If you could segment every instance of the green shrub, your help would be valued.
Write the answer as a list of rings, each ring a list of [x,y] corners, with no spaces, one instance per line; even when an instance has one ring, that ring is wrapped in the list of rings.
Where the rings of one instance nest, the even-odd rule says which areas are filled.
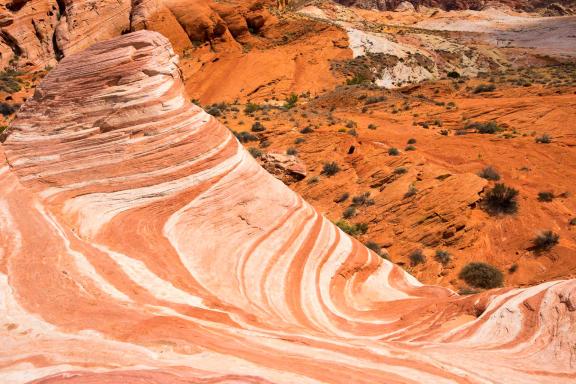
[[[287,155],[291,155],[296,156],[298,153],[297,149],[292,147],[291,147],[287,149],[286,152]]]
[[[413,251],[412,251],[409,256],[410,264],[413,268],[414,267],[420,264],[424,264],[426,261],[426,259],[422,251],[423,250],[418,249]]]
[[[486,193],[482,203],[484,209],[491,214],[512,214],[518,211],[517,202],[518,191],[502,183],[498,183]]]
[[[313,127],[308,126],[306,127],[301,130],[300,129],[300,133],[304,134],[308,134],[313,132],[315,131],[311,128]]]
[[[380,256],[384,258],[388,259],[387,255],[383,252],[381,247],[378,243],[371,241],[369,241],[365,243],[365,245],[366,247],[374,252]]]
[[[476,288],[489,289],[499,287],[503,285],[503,274],[495,267],[486,263],[480,262],[472,262],[463,267],[459,274],[459,278],[463,280],[472,287]]]
[[[350,206],[343,211],[342,217],[345,219],[349,219],[355,216],[356,214],[356,209],[354,206]]]
[[[500,180],[500,176],[498,172],[492,167],[488,166],[478,173],[478,177],[479,176],[487,180],[496,181]]]
[[[341,170],[340,169],[339,165],[335,162],[332,162],[328,163],[324,163],[322,173],[328,176],[332,176],[339,172]]]
[[[353,197],[352,200],[352,204],[355,206],[369,206],[374,205],[374,201],[370,196],[370,192],[365,192],[361,194]]]
[[[455,79],[460,78],[460,74],[457,72],[455,71],[451,71],[447,73],[447,77],[450,78],[451,78]]]
[[[538,195],[538,201],[543,202],[552,202],[555,197],[553,192],[547,191],[543,191],[545,192],[539,192]]]
[[[356,73],[352,78],[346,80],[346,84],[349,85],[357,85],[365,83],[370,81],[367,77],[360,73]]]
[[[572,218],[569,222],[569,225],[574,226],[576,226],[576,218]]]
[[[416,142],[417,142],[415,138],[410,138],[407,142],[408,145],[416,144]]]
[[[403,174],[407,173],[407,171],[408,171],[406,167],[399,167],[395,168],[393,172],[396,174],[400,175]]]
[[[253,132],[262,132],[266,130],[266,128],[258,121],[257,121],[252,125],[251,130]]]
[[[411,183],[407,191],[404,196],[406,198],[411,197],[417,194],[418,191],[416,187],[412,184]]]
[[[357,131],[354,129],[349,129],[347,133],[352,136],[357,136]]]
[[[548,230],[541,233],[533,240],[534,248],[537,251],[547,251],[554,247],[554,246],[558,244],[560,236],[556,233],[550,230]]]
[[[397,148],[393,147],[392,147],[388,149],[388,154],[391,156],[398,156],[400,152],[399,151]]]
[[[261,109],[261,107],[257,104],[249,102],[250,103],[246,104],[244,111],[246,114],[250,114],[255,112]]]
[[[258,137],[248,132],[244,131],[240,132],[234,132],[234,134],[241,143],[246,143],[252,141],[257,141],[259,140]]]
[[[301,137],[297,138],[296,138],[294,142],[294,144],[300,144],[305,142],[305,139]]]
[[[0,91],[5,92],[11,94],[17,92],[21,90],[20,80],[16,77],[21,74],[13,69],[8,69],[0,73]]]
[[[451,259],[451,257],[448,251],[442,250],[436,250],[435,255],[435,260],[442,264],[442,265],[446,265],[450,263]]]
[[[372,130],[376,130],[377,129],[377,125],[373,124],[369,124],[368,127],[368,129]]]
[[[250,147],[248,150],[251,155],[255,158],[260,158],[262,155],[262,151],[259,149],[254,147]]]
[[[18,104],[11,104],[3,102],[0,102],[0,113],[4,116],[8,116],[14,113],[19,109],[20,105]]]
[[[413,145],[409,145],[405,147],[405,151],[415,151],[416,149],[417,148]]]
[[[339,220],[339,221],[335,223],[341,230],[348,234],[352,236],[362,235],[366,233],[368,229],[368,224],[364,223],[351,224],[345,220]]]
[[[307,180],[307,184],[314,184],[319,182],[319,180],[318,176],[314,176],[312,177]]]
[[[298,101],[298,95],[292,93],[289,97],[285,99],[285,101],[284,108],[289,109],[291,109],[296,106],[296,105]]]
[[[499,132],[503,130],[503,128],[498,125],[495,121],[492,121],[488,122],[482,122],[484,123],[476,122],[470,123],[465,126],[465,129],[469,130],[470,129],[475,129],[478,133],[483,134],[494,134]]]

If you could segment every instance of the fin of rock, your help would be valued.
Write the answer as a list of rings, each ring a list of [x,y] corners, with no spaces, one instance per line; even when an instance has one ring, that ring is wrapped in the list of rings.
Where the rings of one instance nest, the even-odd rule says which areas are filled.
[[[411,276],[347,236],[302,199],[258,165],[222,124],[188,101],[170,42],[156,32],[140,31],[96,44],[80,54],[68,56],[45,78],[35,94],[21,109],[2,147],[5,160],[0,169],[0,382],[5,383],[319,383],[570,383],[575,379],[576,311],[576,281],[558,281],[524,289],[503,289],[463,298],[441,287],[423,286]]]

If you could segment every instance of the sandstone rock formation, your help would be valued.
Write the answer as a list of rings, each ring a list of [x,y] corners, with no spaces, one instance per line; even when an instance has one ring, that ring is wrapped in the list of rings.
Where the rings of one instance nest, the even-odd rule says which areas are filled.
[[[576,2],[573,0],[540,0],[536,1],[526,0],[336,0],[338,3],[349,6],[355,6],[368,9],[391,10],[395,10],[402,3],[406,1],[412,3],[415,7],[419,7],[423,6],[443,9],[448,11],[453,10],[480,10],[487,6],[494,5],[505,5],[517,10],[528,11],[532,12],[541,9],[546,9],[551,6],[558,5],[569,8],[576,9]]]
[[[81,54],[68,55],[44,80],[32,98],[28,100],[7,133],[0,171],[0,383],[145,383],[432,383],[572,383],[576,378],[574,352],[576,341],[576,281],[556,281],[525,289],[505,289],[463,298],[441,287],[423,286],[411,276],[345,235],[292,191],[261,168],[224,126],[187,100],[175,55],[167,39],[155,32],[141,31],[96,44]]]

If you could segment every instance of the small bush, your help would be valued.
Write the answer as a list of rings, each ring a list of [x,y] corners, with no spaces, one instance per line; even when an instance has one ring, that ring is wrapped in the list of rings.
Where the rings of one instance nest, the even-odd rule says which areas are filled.
[[[8,69],[0,73],[0,91],[2,91],[11,94],[17,92],[21,90],[20,80],[16,77],[20,75],[20,73],[11,69]]]
[[[357,131],[354,129],[349,129],[347,133],[352,136],[357,136]]]
[[[368,229],[368,224],[364,223],[351,224],[345,220],[339,220],[339,221],[335,223],[341,230],[348,234],[352,236],[362,235],[366,233]]]
[[[449,133],[448,130],[442,130],[441,129],[440,134],[444,136],[448,136]]]
[[[496,89],[495,85],[491,84],[481,84],[477,86],[476,86],[473,92],[475,94],[477,94],[487,92],[492,92]]]
[[[404,196],[406,198],[411,197],[417,194],[418,191],[416,187],[412,184],[411,183],[407,191]]]
[[[8,116],[12,114],[18,110],[19,106],[20,105],[12,105],[4,102],[0,102],[0,114],[2,114],[4,116]]]
[[[266,128],[258,121],[257,121],[252,125],[251,130],[253,132],[262,132],[266,130]]]
[[[292,147],[291,147],[287,149],[286,152],[287,155],[291,155],[296,156],[298,153],[297,149],[296,149]]]
[[[305,142],[305,139],[301,137],[297,138],[296,138],[294,142],[294,144],[300,144]]]
[[[405,147],[405,151],[415,151],[416,149],[417,148],[413,145],[409,145]]]
[[[417,142],[415,138],[410,138],[407,142],[407,144],[411,145],[412,144],[416,144],[416,142]]]
[[[503,274],[495,267],[486,263],[478,262],[472,262],[463,267],[459,274],[459,278],[465,281],[469,286],[476,288],[489,289],[502,286],[503,282]]]
[[[397,148],[393,147],[388,149],[388,154],[391,156],[398,156],[400,152],[399,151]]]
[[[396,174],[400,175],[403,174],[407,173],[407,171],[408,171],[406,167],[399,167],[395,168],[393,172]]]
[[[370,192],[365,192],[361,194],[353,197],[352,202],[353,206],[369,206],[374,205],[374,201],[370,196]]]
[[[365,99],[365,105],[373,104],[381,102],[386,100],[386,97],[382,96],[372,96]]]
[[[465,129],[469,130],[470,129],[475,129],[478,133],[483,134],[494,134],[499,132],[503,130],[503,128],[498,125],[495,121],[489,121],[491,122],[486,122],[482,123],[478,122],[470,123],[465,126]]]
[[[289,97],[285,99],[285,101],[284,108],[289,109],[291,109],[295,107],[298,101],[298,95],[292,93]]]
[[[339,165],[335,162],[332,162],[328,163],[324,163],[322,173],[328,176],[332,176],[339,172],[341,170],[340,169]]]
[[[372,241],[369,241],[365,243],[365,246],[377,254],[382,257],[387,258],[387,257],[383,251],[382,250],[381,246],[377,243]]]
[[[547,251],[554,247],[554,246],[558,244],[560,236],[556,233],[550,230],[547,230],[538,235],[533,241],[535,251]]]
[[[257,104],[249,102],[250,103],[246,104],[244,111],[246,114],[250,114],[260,110],[261,107]]]
[[[301,130],[300,129],[300,133],[304,134],[308,134],[313,132],[315,131],[311,128],[313,127],[308,126],[306,127]]]
[[[355,216],[356,214],[356,209],[354,206],[350,206],[343,211],[342,217],[345,219],[349,219]]]
[[[234,132],[234,134],[241,143],[246,143],[252,141],[257,141],[259,140],[258,137],[248,132],[244,131],[240,132]]]
[[[479,176],[487,180],[496,181],[500,180],[500,176],[498,172],[492,167],[488,166],[478,173],[478,177]]]
[[[574,226],[576,226],[576,218],[572,218],[569,222],[569,225]]]
[[[346,80],[346,84],[349,85],[357,85],[365,83],[370,81],[367,77],[362,74],[358,73],[351,78]]]
[[[248,150],[251,155],[255,158],[260,158],[262,155],[262,151],[259,149],[254,147],[250,147]]]
[[[516,272],[518,268],[518,264],[515,263],[511,265],[508,270],[509,273],[512,274]]]
[[[448,72],[447,76],[448,78],[452,78],[455,79],[460,78],[460,74],[458,72],[454,71],[449,71],[451,72]]]
[[[487,192],[483,200],[483,206],[486,211],[492,214],[512,214],[517,212],[517,201],[518,191],[501,183],[497,183],[494,187]]]
[[[309,184],[314,184],[319,182],[319,180],[318,176],[314,176],[307,180],[308,185]]]
[[[541,144],[548,144],[552,142],[552,138],[551,136],[547,134],[544,134],[540,136],[535,138],[535,142]]]
[[[549,202],[553,201],[554,197],[555,197],[553,192],[545,191],[543,192],[539,192],[538,195],[538,201],[543,202]]]
[[[356,128],[357,125],[356,122],[352,121],[348,121],[346,124],[346,127],[350,129]]]
[[[413,251],[412,251],[409,256],[410,264],[413,268],[414,267],[420,264],[424,264],[426,261],[425,257],[422,251],[423,250],[418,249]]]
[[[349,198],[350,194],[347,192],[345,192],[334,200],[337,203],[341,203],[345,201]]]
[[[442,250],[436,250],[435,255],[435,260],[442,264],[442,265],[446,265],[450,263],[451,259],[451,257],[448,251]]]
[[[377,125],[373,124],[369,124],[368,127],[368,129],[372,130],[376,130],[377,129]]]

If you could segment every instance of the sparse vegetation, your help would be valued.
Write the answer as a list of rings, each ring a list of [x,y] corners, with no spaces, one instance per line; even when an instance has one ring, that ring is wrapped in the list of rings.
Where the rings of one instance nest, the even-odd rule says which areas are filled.
[[[494,134],[499,132],[503,130],[504,129],[500,126],[494,121],[491,121],[487,122],[475,122],[466,124],[465,129],[468,130],[473,129],[477,132],[481,134]]]
[[[394,147],[392,147],[388,149],[388,154],[391,156],[398,156],[400,153],[398,149]]]
[[[251,155],[255,158],[260,158],[262,155],[263,154],[261,150],[257,148],[253,147],[250,147],[248,150]]]
[[[365,246],[380,256],[386,259],[388,259],[388,258],[385,252],[384,252],[379,244],[373,241],[369,241],[365,243]]]
[[[541,233],[533,239],[534,248],[537,252],[548,251],[558,244],[560,236],[556,233],[550,230],[546,230]]]
[[[417,148],[413,145],[409,145],[405,147],[405,151],[415,151],[416,149]]]
[[[503,275],[498,269],[491,265],[483,262],[472,262],[463,267],[459,274],[459,278],[465,281],[470,286],[475,288],[490,289],[499,287],[503,285]]]
[[[447,77],[450,78],[451,78],[455,79],[460,78],[460,74],[457,72],[455,71],[451,71],[447,73]]]
[[[474,88],[473,93],[476,94],[488,92],[493,92],[496,88],[494,84],[480,84]]]
[[[335,162],[331,162],[327,163],[324,163],[322,173],[328,176],[332,176],[339,172],[341,170],[340,169],[339,165]]]
[[[410,138],[407,142],[408,145],[416,144],[417,140],[414,138]]]
[[[287,149],[286,152],[287,155],[291,155],[296,156],[298,153],[297,149],[292,147],[291,147]]]
[[[374,201],[375,200],[370,197],[370,192],[365,192],[361,194],[353,197],[352,200],[352,205],[357,206],[369,206],[374,205]]]
[[[407,171],[408,171],[406,167],[399,167],[395,168],[393,172],[396,174],[400,175],[403,174],[407,173]]]
[[[356,236],[365,234],[367,232],[368,228],[368,224],[364,223],[361,223],[351,224],[345,220],[339,220],[339,221],[335,223],[341,230],[348,234],[352,236]]]
[[[295,145],[300,144],[305,142],[305,139],[302,137],[298,137],[300,138],[296,138],[294,142]]]
[[[8,69],[0,73],[0,91],[5,92],[11,94],[20,91],[21,89],[20,81],[17,76],[21,74],[13,69]]]
[[[0,102],[0,114],[2,114],[4,116],[8,116],[14,113],[19,109],[19,105],[17,103],[16,105],[3,102]]]
[[[257,121],[252,125],[251,130],[253,132],[262,132],[266,130],[266,128],[258,121]]]
[[[516,272],[518,268],[518,264],[515,263],[511,265],[508,270],[509,273],[512,274]]]
[[[368,129],[372,130],[376,130],[377,129],[377,125],[373,124],[369,124],[368,127]]]
[[[576,218],[572,218],[569,222],[569,225],[574,226],[576,226]]]
[[[497,181],[501,178],[499,173],[491,166],[488,166],[478,173],[478,177],[479,176],[487,180],[493,181]]]
[[[314,176],[312,177],[307,180],[307,184],[315,184],[319,182],[319,178],[318,176]]]
[[[308,134],[314,132],[314,131],[311,126],[308,126],[306,127],[301,130],[300,129],[300,133],[304,134]]]
[[[258,104],[249,102],[250,103],[246,104],[244,111],[247,114],[251,114],[257,111],[261,108]]]
[[[410,264],[413,268],[414,267],[420,264],[424,264],[426,261],[426,259],[422,251],[423,250],[418,249],[413,251],[412,251],[409,256]]]
[[[345,219],[349,219],[355,216],[356,214],[356,209],[354,206],[350,206],[343,211],[342,217]]]
[[[509,187],[502,183],[497,183],[494,187],[487,192],[483,200],[483,206],[486,211],[492,214],[512,214],[517,212],[517,200],[518,192],[516,189]]]
[[[345,192],[334,200],[337,203],[341,203],[347,200],[349,200],[348,199],[350,195],[348,192]]]
[[[370,82],[370,79],[369,79],[364,75],[360,73],[356,73],[352,78],[346,80],[346,84],[349,85],[357,85],[365,83]]]
[[[539,144],[548,144],[552,142],[552,137],[546,133],[542,135],[535,138],[535,142]]]
[[[436,250],[435,255],[435,260],[442,264],[444,266],[449,264],[451,260],[451,257],[448,251],[444,250]]]
[[[297,95],[293,93],[290,96],[285,99],[284,109],[291,109],[295,107],[298,101],[298,95]]]
[[[554,193],[549,191],[538,192],[538,201],[543,202],[552,202],[555,197]]]
[[[240,132],[233,132],[237,139],[242,143],[247,143],[251,141],[257,141],[259,140],[258,137],[248,132],[244,131]]]
[[[404,196],[406,198],[411,197],[416,195],[418,191],[414,184],[410,184],[410,185],[407,191]]]

